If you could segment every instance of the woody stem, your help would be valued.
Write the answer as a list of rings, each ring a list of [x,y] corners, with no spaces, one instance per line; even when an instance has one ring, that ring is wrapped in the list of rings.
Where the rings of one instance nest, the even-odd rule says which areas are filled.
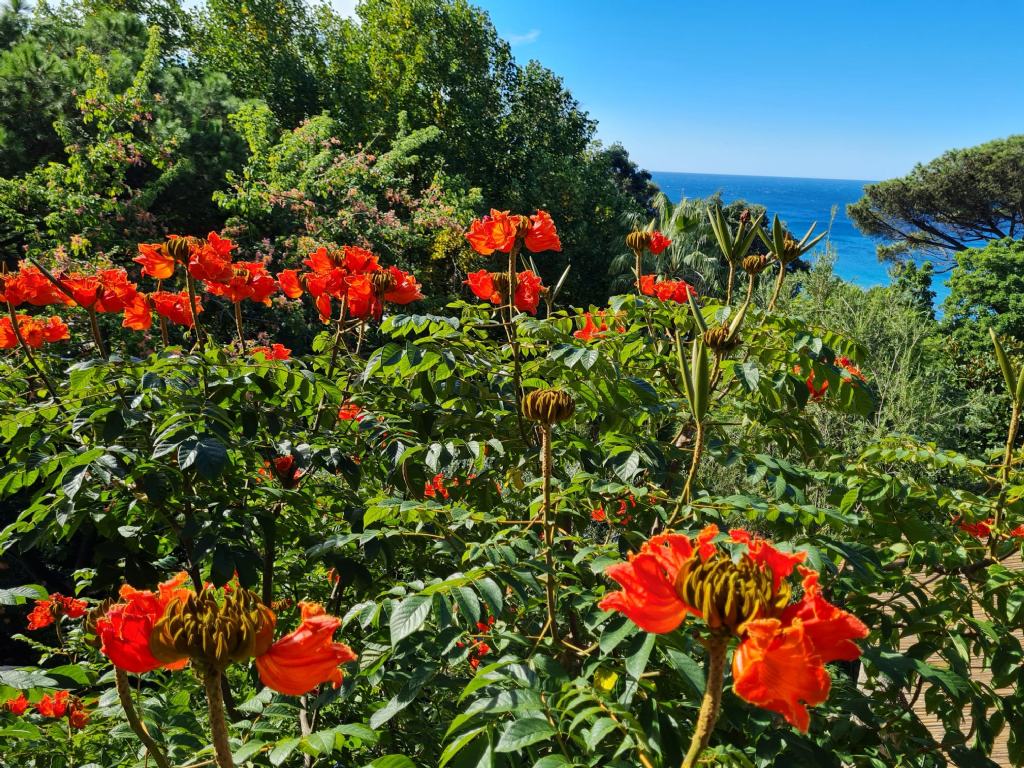
[[[202,345],[202,333],[198,317],[196,293],[194,280],[192,276],[186,269],[185,274],[189,300],[189,309],[194,331],[196,336],[197,345]]]
[[[642,257],[643,250],[638,248],[634,249],[635,263],[635,274],[636,278],[635,285],[639,294],[641,291]]]
[[[545,562],[547,571],[546,582],[546,596],[548,619],[551,629],[552,637],[556,643],[560,642],[557,617],[555,571],[553,553],[555,521],[551,508],[551,493],[552,459],[551,439],[552,425],[544,422],[541,426],[541,466],[543,495],[542,500],[542,521],[545,544]]]
[[[115,668],[116,689],[130,727],[144,745],[159,768],[171,768],[171,764],[142,721],[135,707],[128,678],[127,673],[119,668]]]
[[[719,713],[723,688],[724,670],[729,638],[723,635],[714,635],[705,643],[708,652],[705,689],[690,746],[680,768],[695,768],[698,759],[708,745]]]
[[[521,436],[526,442],[527,436],[523,422],[521,401],[522,397],[521,384],[521,373],[517,326],[515,322],[515,296],[517,285],[516,267],[519,252],[522,246],[522,239],[517,237],[509,253],[508,272],[508,324],[507,331],[513,358],[513,392],[515,403],[517,422]]]
[[[55,387],[35,358],[29,346],[22,335],[15,310],[12,303],[8,300],[7,305],[13,331],[19,343],[19,344],[31,366],[42,381],[59,408],[61,405],[60,400]]]
[[[166,318],[162,315],[158,315],[160,332],[163,345],[165,349],[169,344],[168,328]],[[158,294],[161,290],[163,280],[158,278],[155,290]]]
[[[785,278],[786,266],[780,259],[779,270],[771,298],[767,307],[767,311],[772,311],[774,309],[782,288]]]
[[[342,303],[340,315],[337,321],[335,334],[333,339],[331,356],[326,373],[326,379],[330,380],[333,376],[340,349],[344,342],[343,337],[347,303]],[[314,435],[318,432],[322,417],[326,400],[326,393],[320,398],[312,429]]]
[[[108,357],[102,338],[98,322],[97,312],[94,307],[89,307],[88,311],[90,322],[90,326],[94,342],[96,346],[98,354],[105,359]]]
[[[689,503],[692,497],[692,490],[704,447],[704,425],[702,421],[697,421],[693,451],[689,470],[682,494],[683,503]]]
[[[242,321],[241,306],[239,301],[234,302],[234,318],[242,355],[244,355],[246,347]]]
[[[224,701],[221,686],[222,671],[214,668],[207,668],[202,671],[205,691],[207,698],[211,732],[216,758],[216,762],[219,768],[235,768],[230,746],[225,716]]]

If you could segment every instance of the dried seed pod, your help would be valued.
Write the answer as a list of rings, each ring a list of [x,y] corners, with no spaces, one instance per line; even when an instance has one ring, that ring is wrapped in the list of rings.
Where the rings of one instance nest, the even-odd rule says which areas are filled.
[[[787,233],[784,238],[783,245],[783,249],[782,253],[778,254],[779,259],[785,264],[792,262],[801,255],[801,250],[797,241]]]
[[[737,635],[740,626],[753,619],[766,619],[778,617],[789,602],[791,595],[791,586],[783,580],[775,587],[773,572],[769,569],[762,567],[746,556],[735,562],[725,554],[717,553],[705,561],[695,554],[680,568],[674,588],[681,599],[698,610],[711,630],[725,630]]]
[[[771,258],[766,254],[759,254],[757,255],[750,255],[744,258],[741,263],[742,268],[750,275],[758,275],[768,267],[771,262]]]
[[[631,231],[626,237],[626,244],[632,251],[637,252],[648,249],[652,238],[652,233],[648,231]]]
[[[718,352],[728,352],[737,347],[740,343],[740,339],[738,334],[733,335],[730,339],[730,332],[728,327],[724,326],[717,326],[708,329],[703,335],[704,342],[708,348]]]
[[[242,661],[266,652],[272,641],[276,618],[271,610],[251,591],[239,588],[226,595],[221,604],[214,590],[208,589],[168,604],[163,616],[155,623],[149,641],[150,651],[160,661],[171,661],[185,656],[217,669],[222,669],[232,662]]]
[[[524,396],[522,402],[523,415],[528,419],[545,424],[552,424],[566,421],[574,415],[575,407],[573,399],[568,393],[560,390],[543,389],[530,392]]]
[[[171,238],[162,246],[172,258],[181,263],[187,263],[191,250],[199,244],[197,238],[189,236]]]

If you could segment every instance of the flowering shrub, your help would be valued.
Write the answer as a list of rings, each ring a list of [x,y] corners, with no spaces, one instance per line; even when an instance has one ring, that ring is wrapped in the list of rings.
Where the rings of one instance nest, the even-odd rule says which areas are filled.
[[[1013,404],[1006,447],[997,457],[970,457],[894,434],[851,456],[827,444],[819,425],[832,418],[864,418],[875,408],[874,371],[861,370],[858,346],[808,319],[773,311],[781,268],[800,244],[780,237],[782,252],[749,257],[754,231],[714,223],[733,274],[722,296],[699,296],[690,285],[637,271],[635,290],[600,307],[564,310],[525,262],[559,248],[557,225],[547,215],[494,212],[470,226],[467,239],[487,262],[442,314],[422,314],[420,280],[361,245],[314,244],[300,266],[275,272],[228,236],[178,237],[139,245],[138,277],[121,270],[67,271],[30,263],[3,277],[2,297],[14,339],[3,354],[0,491],[7,510],[0,545],[8,555],[46,554],[55,563],[46,589],[12,558],[17,587],[0,591],[6,614],[32,632],[15,636],[26,655],[0,670],[0,759],[13,765],[194,766],[404,766],[985,765],[998,742],[1018,765],[1024,757],[1019,638],[1024,576],[1002,565],[1024,541],[1024,481],[1015,442],[1024,395],[1021,368],[995,344]],[[312,307],[323,323],[311,353],[252,338],[268,298]],[[655,232],[637,232],[626,243],[641,254],[669,247]],[[220,338],[209,317],[234,316],[236,338]],[[62,330],[35,344],[31,323]],[[923,706],[942,724],[941,734],[925,727]],[[975,677],[978,663],[991,670],[991,683]]]

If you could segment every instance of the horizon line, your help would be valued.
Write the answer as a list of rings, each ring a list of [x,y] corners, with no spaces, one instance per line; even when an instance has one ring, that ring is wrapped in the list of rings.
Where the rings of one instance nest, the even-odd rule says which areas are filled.
[[[869,184],[879,183],[879,180],[865,179],[857,179],[842,177],[820,177],[764,174],[747,174],[693,171],[656,170],[647,169],[651,173],[666,173],[686,175],[722,176],[744,178],[784,179],[805,180],[851,181]]]

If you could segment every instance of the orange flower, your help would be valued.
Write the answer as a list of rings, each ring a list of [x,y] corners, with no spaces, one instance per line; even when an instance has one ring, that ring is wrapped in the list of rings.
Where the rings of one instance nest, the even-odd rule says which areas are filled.
[[[828,380],[823,381],[820,386],[816,387],[814,383],[815,379],[814,371],[812,370],[807,378],[805,382],[809,395],[811,401],[818,402],[822,400],[829,386]]]
[[[232,278],[233,273],[231,252],[235,246],[231,240],[219,237],[216,232],[210,232],[205,240],[190,249],[188,271],[195,279],[213,282],[226,282]]]
[[[60,317],[56,316],[45,319],[40,319],[26,315],[16,315],[18,328],[27,346],[31,348],[40,348],[44,342],[49,343],[70,339],[70,335],[68,327]],[[0,317],[0,349],[10,349],[18,346],[18,340],[9,317]]]
[[[501,305],[502,298],[495,288],[492,274],[483,269],[476,272],[468,274],[465,284],[469,285],[472,293],[477,297],[486,301],[490,301],[493,305]]]
[[[347,421],[350,420],[362,421],[365,416],[361,407],[352,403],[345,403],[340,407],[337,415],[339,420]]]
[[[524,238],[524,246],[530,251],[536,253],[544,251],[561,251],[561,244],[553,220],[547,212],[539,210],[530,219],[530,227]]]
[[[529,270],[518,273],[514,304],[517,309],[532,314],[536,314],[537,307],[543,290],[540,277]]]
[[[553,221],[547,212],[539,210],[529,218],[517,215],[510,215],[509,211],[499,211],[493,208],[489,214],[472,222],[466,237],[473,249],[482,255],[490,255],[497,251],[503,253],[510,253],[517,238],[521,237],[525,247],[533,253],[549,250],[561,251],[561,244]]]
[[[490,255],[496,251],[507,253],[511,251],[518,232],[519,216],[509,216],[509,211],[500,211],[492,209],[490,214],[471,222],[469,231],[465,236],[474,250],[482,255]]]
[[[963,521],[959,522],[959,526],[960,530],[970,535],[980,539],[986,539],[990,537],[992,533],[992,527],[994,524],[994,518],[989,518],[979,522],[969,522]]]
[[[12,714],[16,716],[22,716],[28,708],[29,704],[23,692],[19,692],[19,694],[16,698],[8,699],[3,706]]]
[[[450,498],[450,493],[445,484],[445,479],[443,473],[437,473],[432,480],[425,483],[424,492],[424,496],[428,498],[434,498],[438,495],[445,499]]]
[[[608,328],[607,324],[602,321],[600,328],[594,322],[591,312],[584,312],[584,325],[581,329],[574,332],[573,336],[586,342],[591,341],[596,338],[600,338]]]
[[[44,306],[52,304],[71,305],[71,299],[59,289],[37,268],[33,266],[22,266],[17,273],[0,275],[0,302],[9,303],[16,308],[25,302],[34,306]]]
[[[866,383],[867,380],[859,368],[848,357],[842,356],[838,356],[835,360],[837,366],[843,369],[850,375],[851,379],[858,379],[862,382]]]
[[[301,297],[303,293],[303,288],[296,269],[287,269],[280,272],[277,279],[283,293],[289,298],[295,299]]]
[[[83,728],[90,721],[90,717],[79,700],[74,700],[68,713],[69,724],[72,729],[79,730]]]
[[[643,275],[640,279],[640,289],[642,294],[655,296],[662,301],[673,301],[679,303],[686,303],[690,295],[697,297],[697,292],[690,284],[683,280],[666,280],[656,281],[655,275]]]
[[[107,269],[98,271],[95,275],[83,275],[79,273],[64,275],[59,278],[61,282],[71,294],[75,303],[84,308],[89,308],[102,313],[120,312],[133,302],[137,294],[137,286],[128,280],[127,272],[122,269]]]
[[[179,293],[160,291],[149,294],[154,310],[160,315],[167,318],[173,323],[191,328],[194,324],[189,304],[189,296],[187,290]],[[199,296],[195,298],[197,315],[203,311]]]
[[[275,474],[284,489],[293,489],[297,487],[301,478],[305,475],[305,470],[298,467],[292,455],[287,455],[274,458],[271,465]]]
[[[653,231],[650,235],[650,239],[647,246],[649,251],[655,255],[659,255],[673,242],[659,231]]]
[[[675,630],[689,613],[701,619],[714,631],[727,630],[740,639],[733,661],[734,692],[749,702],[782,715],[792,725],[806,732],[809,722],[807,707],[822,703],[828,696],[830,679],[823,665],[833,661],[857,659],[861,651],[853,641],[869,634],[866,626],[857,618],[830,603],[821,595],[817,572],[801,567],[803,599],[790,603],[791,588],[787,581],[806,556],[804,552],[786,553],[740,529],[729,532],[732,542],[745,548],[737,562],[713,543],[719,531],[713,524],[704,529],[695,541],[674,533],[652,537],[627,563],[610,566],[605,573],[623,588],[609,594],[600,603],[601,609],[621,611],[643,630],[661,634]]]
[[[52,698],[49,694],[44,695],[36,705],[37,712],[43,717],[56,718],[62,717],[66,714],[68,707],[70,695],[68,691],[57,691]]]
[[[157,660],[150,650],[149,640],[154,625],[162,616],[167,606],[174,600],[186,598],[191,591],[181,586],[187,579],[186,572],[181,572],[159,585],[157,593],[145,590],[139,590],[126,584],[121,587],[120,594],[122,601],[112,606],[96,623],[96,633],[102,643],[101,652],[107,656],[115,666],[126,671],[141,674],[161,667],[172,670],[181,669],[187,664],[187,657],[166,663]]]
[[[333,641],[333,635],[341,623],[340,619],[326,614],[319,604],[301,602],[301,623],[297,629],[281,638],[255,660],[260,678],[265,685],[285,695],[304,695],[328,680],[336,687],[340,686],[342,679],[341,664],[356,660],[357,656],[348,646]]]
[[[132,260],[142,266],[142,274],[159,280],[163,280],[172,277],[175,269],[175,262],[163,243],[153,244],[140,243],[138,246],[139,256]]]
[[[262,358],[268,361],[273,360],[278,360],[285,361],[290,359],[291,350],[279,343],[275,343],[270,346],[259,346],[252,349],[250,354],[254,357],[262,356]]]
[[[238,262],[233,264],[229,276],[225,279],[208,281],[207,289],[210,293],[226,298],[235,303],[248,299],[258,303],[270,304],[269,297],[278,290],[278,284],[267,271],[265,265],[261,262]]]
[[[142,331],[150,329],[152,325],[152,310],[149,301],[144,293],[137,293],[134,299],[124,310],[124,317],[122,325],[126,328]]]

